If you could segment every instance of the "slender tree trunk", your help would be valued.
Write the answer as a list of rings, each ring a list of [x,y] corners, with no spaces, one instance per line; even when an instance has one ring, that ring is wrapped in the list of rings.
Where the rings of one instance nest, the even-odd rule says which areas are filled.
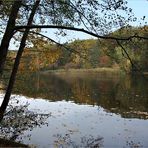
[[[21,57],[25,46],[29,31],[29,29],[26,29],[23,35],[20,45],[19,49],[17,53],[17,54],[13,68],[9,82],[6,92],[4,99],[0,108],[0,113],[1,117],[0,117],[2,121],[3,115],[8,105],[10,98],[13,87],[16,77],[16,76],[18,69]],[[33,19],[34,16],[37,8],[39,6],[40,0],[36,0],[36,1],[32,9],[27,25],[29,26],[32,25]]]
[[[5,62],[7,54],[10,41],[13,35],[15,24],[15,23],[19,9],[21,6],[22,0],[15,0],[12,6],[11,11],[9,17],[9,18],[5,32],[1,42],[0,49],[0,75],[3,71]]]

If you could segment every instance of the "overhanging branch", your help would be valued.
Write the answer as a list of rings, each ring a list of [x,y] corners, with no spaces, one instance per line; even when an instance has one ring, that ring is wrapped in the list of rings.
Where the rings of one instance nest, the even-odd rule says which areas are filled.
[[[143,39],[148,40],[148,37],[146,37],[135,35],[127,37],[119,37],[121,38],[117,37],[107,36],[102,36],[92,32],[86,30],[82,28],[78,28],[65,26],[49,25],[32,25],[28,26],[17,26],[14,28],[16,31],[22,29],[38,29],[36,28],[41,29],[61,29],[74,31],[81,32],[88,34],[97,38],[103,39],[107,39],[111,40],[109,39],[121,41],[130,40],[134,38]]]

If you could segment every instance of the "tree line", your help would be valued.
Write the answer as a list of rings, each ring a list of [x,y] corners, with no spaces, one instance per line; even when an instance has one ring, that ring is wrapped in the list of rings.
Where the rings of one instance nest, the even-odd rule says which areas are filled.
[[[77,69],[86,68],[84,69],[94,68],[105,67],[118,68],[122,70],[127,73],[139,70],[134,68],[120,46],[113,41],[99,40],[95,39],[77,40],[67,43],[66,46],[69,50],[66,50],[65,48],[46,40],[47,39],[40,37],[35,38],[37,39],[32,38],[33,47],[26,48],[22,56],[22,59],[19,68],[20,71],[32,71],[45,70],[66,69],[70,69],[72,68]],[[136,40],[131,41],[127,44],[125,43],[123,44],[125,48],[133,62],[140,68],[142,72],[146,72],[148,69],[147,57],[148,55],[147,51],[148,43],[144,40],[140,40],[134,39]],[[148,34],[146,31],[148,28],[147,26],[139,28],[137,27],[131,27],[130,31],[125,28],[120,29],[112,33],[115,36],[120,36],[121,33],[128,36],[137,32],[142,36],[147,38]],[[15,51],[9,51],[9,56],[11,60],[15,57],[16,53]]]

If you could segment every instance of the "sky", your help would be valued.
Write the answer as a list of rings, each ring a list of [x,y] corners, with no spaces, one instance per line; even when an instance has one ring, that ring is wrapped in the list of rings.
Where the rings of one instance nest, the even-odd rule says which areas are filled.
[[[148,21],[148,0],[128,0],[128,6],[132,8],[136,16],[141,17],[144,15],[146,15]]]

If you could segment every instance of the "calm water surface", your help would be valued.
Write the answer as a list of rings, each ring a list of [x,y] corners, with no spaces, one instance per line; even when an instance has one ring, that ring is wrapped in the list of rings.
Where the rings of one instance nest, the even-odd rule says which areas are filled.
[[[4,137],[39,147],[90,147],[148,147],[148,88],[147,81],[139,77],[132,77],[127,76],[122,77],[118,75],[102,73],[72,73],[69,72],[65,73],[38,73],[22,76],[17,80],[11,101],[11,106],[8,107],[8,113],[0,127],[2,131],[0,137]],[[0,99],[2,102],[3,93],[1,93]],[[4,86],[5,82],[1,82],[1,86]]]

